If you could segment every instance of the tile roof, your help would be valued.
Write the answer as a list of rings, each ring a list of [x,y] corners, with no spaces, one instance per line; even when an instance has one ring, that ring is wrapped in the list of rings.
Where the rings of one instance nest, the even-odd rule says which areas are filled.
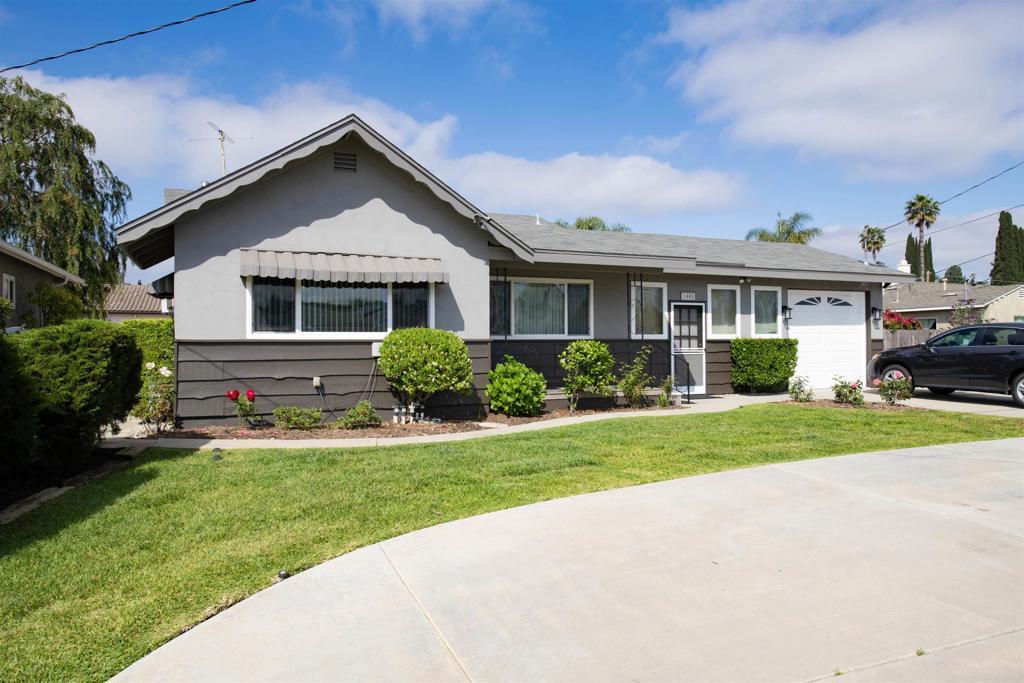
[[[138,284],[126,284],[122,283],[114,286],[107,294],[105,302],[105,313],[161,313],[161,300],[148,293],[146,285]]]
[[[857,260],[805,245],[646,233],[594,232],[563,228],[542,218],[508,214],[488,214],[535,250],[569,251],[601,254],[672,258],[695,258],[698,265],[721,265],[737,267],[774,269],[781,268],[793,270],[892,275],[896,278],[907,277],[904,273],[877,266],[868,265]]]
[[[964,284],[947,284],[944,291],[942,282],[930,283],[917,282],[889,287],[884,290],[883,298],[885,307],[896,311],[917,310],[937,310],[950,308],[964,298]],[[1024,286],[1024,284],[1014,284],[1012,285],[967,285],[967,298],[975,300],[975,306],[985,306],[995,300]]]

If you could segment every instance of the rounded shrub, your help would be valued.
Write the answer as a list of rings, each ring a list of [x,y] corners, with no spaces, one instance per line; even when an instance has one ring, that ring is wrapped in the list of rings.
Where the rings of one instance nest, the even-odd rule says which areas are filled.
[[[136,401],[141,385],[142,354],[132,335],[117,324],[94,320],[76,320],[63,325],[34,329],[14,336],[12,340],[23,362],[26,373],[34,379],[40,399],[39,424],[37,448],[41,465],[54,476],[66,476],[77,472],[85,465],[102,428],[125,419]]]
[[[732,362],[731,381],[733,388],[740,392],[781,392],[787,390],[790,378],[794,376],[797,360],[797,340],[785,338],[739,338],[731,341],[731,358]]]
[[[609,348],[605,343],[594,340],[577,340],[570,343],[559,356],[559,363],[563,370],[563,388],[568,398],[570,411],[575,411],[580,395],[584,393],[589,393],[601,396],[610,396],[615,380],[613,372],[615,362]]]
[[[382,421],[379,415],[372,405],[369,400],[364,399],[348,410],[344,416],[334,425],[337,427],[354,430],[381,426]]]
[[[543,376],[510,356],[506,356],[489,374],[489,381],[486,391],[490,404],[491,411],[512,416],[531,416],[539,414],[543,407],[547,384]]]
[[[426,328],[408,328],[391,331],[381,344],[379,363],[380,368],[395,394],[405,403],[423,403],[433,395],[443,392],[470,393],[473,388],[472,366],[465,342],[452,332]]]
[[[273,411],[276,426],[286,429],[299,430],[308,430],[316,428],[320,425],[322,418],[322,411],[318,408],[307,408],[292,406],[278,406]]]

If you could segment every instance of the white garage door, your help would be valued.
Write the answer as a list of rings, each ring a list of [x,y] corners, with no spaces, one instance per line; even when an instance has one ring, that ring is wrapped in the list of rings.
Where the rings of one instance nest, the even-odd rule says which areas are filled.
[[[788,290],[788,304],[792,310],[789,331],[790,336],[799,340],[796,374],[808,377],[814,388],[831,387],[834,375],[864,380],[866,361],[865,293],[859,292]]]

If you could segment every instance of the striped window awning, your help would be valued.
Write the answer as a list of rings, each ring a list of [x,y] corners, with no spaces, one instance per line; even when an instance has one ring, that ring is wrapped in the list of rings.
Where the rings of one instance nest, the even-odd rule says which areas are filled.
[[[241,276],[249,276],[336,282],[397,283],[448,283],[448,276],[440,259],[430,258],[378,256],[347,254],[275,251],[242,249],[241,254]]]

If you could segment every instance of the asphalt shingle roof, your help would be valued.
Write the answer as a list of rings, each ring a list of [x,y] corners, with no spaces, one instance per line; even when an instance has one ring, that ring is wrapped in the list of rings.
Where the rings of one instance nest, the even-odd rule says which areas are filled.
[[[161,300],[148,293],[146,285],[138,284],[126,284],[122,283],[114,286],[108,293],[105,302],[105,309],[107,313],[161,313]]]
[[[950,308],[964,298],[964,284],[947,284],[944,291],[942,282],[930,283],[918,282],[891,287],[884,289],[883,298],[885,307],[897,311],[923,309],[943,309]],[[974,300],[976,306],[985,306],[995,300],[1024,286],[1020,283],[1010,285],[967,285],[967,298]]]
[[[811,271],[863,273],[875,275],[889,273],[905,275],[882,267],[868,265],[854,259],[818,249],[806,245],[645,233],[594,232],[563,228],[542,218],[538,220],[535,216],[504,214],[488,214],[533,249],[538,250],[585,252],[601,254],[673,258],[696,258],[699,265],[723,265],[756,268],[780,268]]]

